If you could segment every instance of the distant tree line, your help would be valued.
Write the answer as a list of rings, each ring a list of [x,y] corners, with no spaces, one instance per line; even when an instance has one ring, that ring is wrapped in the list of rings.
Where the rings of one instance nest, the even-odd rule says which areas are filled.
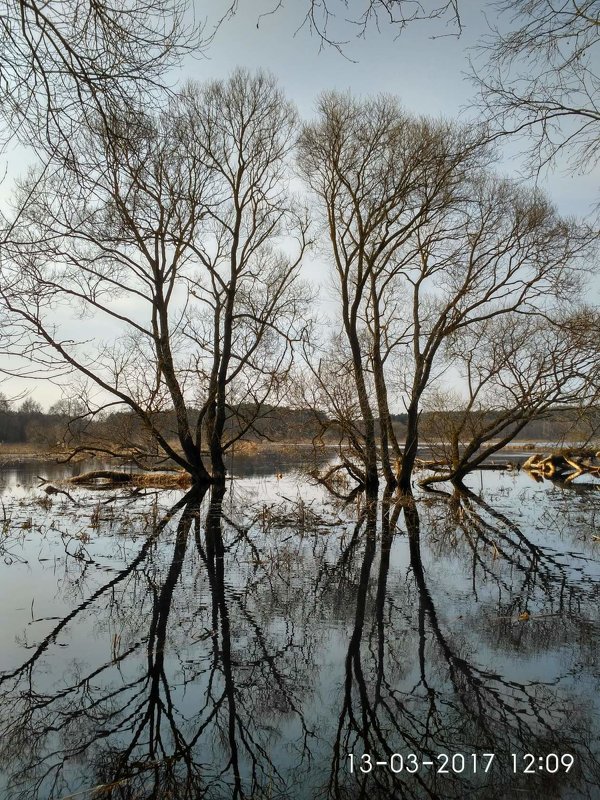
[[[0,443],[6,444],[25,443],[53,447],[64,444],[67,429],[71,428],[72,436],[78,437],[82,430],[76,418],[76,408],[72,402],[61,400],[51,405],[46,413],[39,402],[31,398],[27,398],[18,404],[9,401],[4,394],[0,392]]]
[[[142,423],[134,413],[120,411],[108,412],[100,417],[89,413],[81,401],[63,399],[54,403],[45,412],[36,400],[28,398],[18,404],[11,403],[0,392],[0,444],[23,444],[61,452],[89,451],[104,452],[108,455],[127,451],[132,459],[147,456],[151,442]],[[245,433],[245,441],[282,444],[311,443],[329,446],[335,445],[344,434],[343,427],[323,412],[313,408],[263,407],[259,417],[253,407],[246,410],[247,415],[257,418],[253,431]],[[600,430],[600,408],[587,408],[583,414],[578,410],[550,410],[542,418],[529,421],[525,427],[513,434],[519,441],[546,442],[556,446],[577,444],[585,445],[596,441]],[[463,412],[445,409],[441,411],[424,411],[421,416],[424,447],[428,450],[428,456],[449,461],[454,431],[464,428],[464,436],[458,440],[459,447],[471,438],[481,422],[479,415],[473,415],[465,421]],[[176,439],[177,433],[176,413],[172,410],[159,413],[153,423],[167,440]],[[405,435],[408,414],[390,414],[396,436]],[[239,421],[236,415],[229,415],[224,426],[229,433],[239,432]],[[193,408],[190,412],[190,425],[196,425],[201,411]],[[488,425],[495,419],[494,413],[488,412]],[[380,431],[380,421],[376,419],[376,430]]]
[[[147,453],[150,443],[146,429],[137,415],[126,411],[107,411],[101,415],[93,414],[82,401],[61,399],[44,411],[38,401],[28,398],[20,403],[12,403],[0,392],[0,444],[29,444],[51,449],[80,448],[115,450],[129,449],[131,455]],[[253,431],[245,431],[245,439],[255,441],[292,442],[309,441],[318,434],[322,414],[316,409],[261,406],[260,415],[255,407],[241,408],[241,412],[255,419]],[[177,439],[178,422],[175,410],[166,410],[155,414],[154,425],[168,441]],[[240,415],[228,414],[224,428],[231,436],[240,431]],[[202,410],[191,408],[189,425],[197,425]]]

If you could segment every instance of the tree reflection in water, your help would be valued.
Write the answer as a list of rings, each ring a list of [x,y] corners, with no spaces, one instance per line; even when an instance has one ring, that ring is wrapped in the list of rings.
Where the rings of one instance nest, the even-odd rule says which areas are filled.
[[[243,593],[227,592],[225,562],[229,547],[223,542],[221,504],[223,493],[215,488],[202,525],[202,496],[189,494],[164,516],[128,567],[96,591],[52,630],[22,667],[2,675],[2,763],[11,765],[9,797],[56,798],[100,785],[110,797],[137,798],[245,797],[284,781],[268,750],[278,718],[290,714],[298,718],[304,741],[310,738],[301,714],[302,661],[294,659],[294,631],[281,631],[274,642],[253,618]],[[129,632],[133,642],[89,672],[73,663],[71,679],[52,691],[39,691],[36,670],[43,654],[72,621],[87,612],[107,614]],[[175,596],[191,546],[196,548],[209,587],[208,602],[185,591]],[[178,514],[171,559],[163,575],[153,558],[158,537]],[[237,643],[232,643],[230,606],[235,606]],[[277,695],[277,709],[265,707],[272,695]]]
[[[422,499],[366,496],[351,504],[252,501],[251,495],[224,500],[224,490],[212,488],[210,496],[187,494],[158,521],[124,567],[95,588],[36,645],[18,668],[0,673],[0,754],[7,776],[6,799],[57,800],[66,796],[126,798],[429,798],[596,797],[600,780],[593,702],[596,687],[598,586],[581,552],[558,553],[538,543],[508,514],[474,493],[434,494]],[[573,753],[576,762],[570,773],[514,775],[511,754]],[[110,655],[100,658],[98,648],[65,662],[58,645],[78,627],[101,639],[112,632]],[[388,763],[393,752],[434,762],[412,774],[377,766],[367,774],[360,771],[362,753]],[[464,773],[440,772],[440,753],[467,755]],[[530,625],[518,621],[523,608],[536,609]],[[486,775],[484,753],[496,754]],[[355,773],[350,775],[349,752],[355,755]],[[462,583],[454,578],[459,572],[471,577]]]

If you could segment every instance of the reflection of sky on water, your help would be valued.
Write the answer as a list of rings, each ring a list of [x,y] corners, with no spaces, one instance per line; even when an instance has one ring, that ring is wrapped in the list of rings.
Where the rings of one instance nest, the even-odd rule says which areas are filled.
[[[58,798],[108,780],[150,710],[163,741],[151,758],[147,726],[116,776],[150,798],[151,761],[161,761],[162,779],[179,780],[176,797],[201,789],[209,797],[234,797],[236,778],[226,766],[234,740],[239,750],[239,791],[254,787],[254,797],[362,797],[347,770],[347,749],[475,752],[481,746],[505,749],[494,797],[510,784],[508,752],[547,752],[556,746],[556,725],[568,741],[590,740],[586,771],[597,767],[597,719],[600,559],[594,534],[600,509],[600,494],[534,482],[524,474],[481,473],[468,478],[474,495],[450,498],[429,494],[418,498],[419,547],[415,548],[414,520],[400,507],[389,506],[396,533],[382,529],[381,505],[372,513],[361,496],[347,506],[293,472],[234,481],[211,518],[223,535],[209,534],[208,497],[190,521],[187,535],[177,534],[180,511],[154,538],[147,539],[181,492],[153,493],[136,500],[74,488],[75,503],[30,488],[35,473],[58,479],[39,464],[4,474],[5,528],[0,583],[0,738],[0,749],[12,781],[6,798]],[[450,778],[445,788],[430,775],[427,789],[401,781],[392,790],[388,774],[365,786],[370,796],[459,797],[466,784]],[[547,784],[536,776],[528,785],[531,797],[594,797],[571,775]],[[26,734],[40,739],[14,754],[8,740]],[[182,756],[182,742],[192,742],[190,763],[202,765],[197,775]],[[62,777],[53,790],[49,776],[36,783],[46,769]],[[164,648],[150,647],[164,624]],[[7,676],[34,656],[31,670]],[[259,760],[257,783],[252,780],[252,758]],[[528,622],[517,619],[524,609],[532,615]],[[72,748],[88,742],[76,758]],[[475,710],[484,701],[483,717]]]

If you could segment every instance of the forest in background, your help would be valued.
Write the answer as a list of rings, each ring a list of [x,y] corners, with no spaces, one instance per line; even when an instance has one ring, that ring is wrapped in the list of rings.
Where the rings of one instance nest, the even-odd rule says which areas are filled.
[[[24,444],[46,451],[58,451],[79,446],[105,445],[110,448],[125,443],[132,447],[147,445],[144,429],[135,414],[123,411],[107,413],[100,419],[90,419],[84,407],[75,401],[61,400],[44,410],[38,402],[29,398],[18,404],[12,404],[0,395],[0,445]],[[343,431],[322,411],[309,408],[268,407],[262,409],[254,430],[246,434],[245,441],[285,444],[308,443],[336,445],[343,440]],[[590,408],[583,412],[575,410],[550,410],[539,419],[531,420],[513,439],[524,443],[528,441],[556,444],[599,444],[598,433],[600,429],[600,408]],[[438,429],[441,423],[447,426],[452,412],[445,411],[444,420],[437,412],[423,412],[421,420],[424,443],[440,441],[444,437]],[[156,424],[166,438],[176,439],[177,425],[174,411],[157,414]],[[398,438],[406,433],[407,413],[391,414],[394,429]],[[227,421],[227,429],[231,431],[236,427],[237,416],[231,415]],[[195,425],[200,411],[191,409],[190,424]],[[246,416],[255,416],[257,409],[247,408]]]

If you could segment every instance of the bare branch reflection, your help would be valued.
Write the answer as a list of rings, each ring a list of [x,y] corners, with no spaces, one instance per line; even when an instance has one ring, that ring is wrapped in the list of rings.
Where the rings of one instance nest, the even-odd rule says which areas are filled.
[[[371,503],[355,607],[355,621],[346,656],[346,676],[327,793],[330,798],[394,797],[409,798],[517,797],[521,791],[531,798],[557,798],[577,784],[578,796],[593,798],[599,775],[597,756],[588,742],[591,718],[574,693],[562,688],[563,676],[546,681],[501,673],[474,650],[462,631],[462,619],[452,621],[438,611],[435,582],[429,580],[422,556],[422,534],[418,503],[411,497],[394,506],[388,494],[381,505],[381,529],[378,535],[375,498]],[[461,519],[464,553],[472,552],[473,536],[487,528],[473,510],[486,511],[501,529],[503,525],[515,538],[509,551],[528,584],[540,569],[545,577],[534,590],[555,593],[557,601],[570,588],[559,560],[535,547],[512,521],[472,493],[441,499],[446,514]],[[514,775],[511,754],[566,752],[577,754],[577,775]],[[400,509],[406,525],[411,570],[404,576],[403,597],[397,582],[389,593],[390,553]],[[414,774],[393,772],[388,768],[361,769],[360,754],[371,754],[371,763],[388,762],[393,753],[416,754],[419,763],[433,761],[433,767],[420,767]],[[463,753],[468,765],[464,773],[443,772],[442,754]],[[568,630],[570,643],[586,652],[586,624],[583,620],[580,631]],[[505,647],[507,632],[516,628],[514,618],[493,632],[503,638],[491,646]],[[483,774],[484,753],[495,753],[493,777]],[[581,601],[594,602],[597,590],[585,585],[579,590]],[[355,775],[349,776],[348,754],[356,755]],[[470,518],[457,512],[465,503],[473,514]],[[543,635],[537,642],[538,651],[549,645]],[[489,577],[489,569],[476,575],[485,582]],[[479,766],[479,774],[472,774],[474,760]]]
[[[66,797],[108,796],[117,800],[287,798],[457,800],[468,797],[593,798],[600,780],[593,702],[596,680],[598,583],[595,558],[565,531],[561,551],[539,537],[529,520],[512,513],[502,499],[468,491],[426,493],[423,497],[363,494],[348,501],[311,486],[293,496],[287,483],[243,483],[187,494],[162,514],[154,500],[135,526],[125,507],[99,524],[124,526],[108,541],[121,564],[106,572],[95,541],[53,527],[58,547],[67,542],[60,590],[70,610],[59,618],[35,615],[20,639],[21,663],[0,673],[0,754],[6,779],[6,800],[62,800]],[[570,772],[525,774],[512,763],[524,754],[572,753],[576,762]],[[447,767],[441,756],[464,755],[464,769]],[[394,773],[388,764],[395,753],[403,754],[404,770]],[[362,754],[387,764],[363,771]],[[562,505],[546,504],[557,527]],[[496,754],[486,773],[486,753]]]

